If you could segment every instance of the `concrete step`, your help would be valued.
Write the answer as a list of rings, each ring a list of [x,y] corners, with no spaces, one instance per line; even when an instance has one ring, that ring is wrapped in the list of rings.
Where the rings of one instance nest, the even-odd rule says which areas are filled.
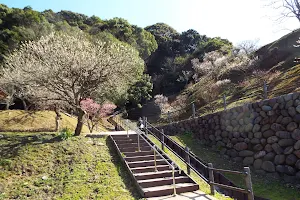
[[[120,143],[122,144],[118,143],[117,144],[119,148],[132,147],[138,147],[138,143],[137,142],[134,142],[130,143]],[[145,142],[140,142],[140,147],[144,147],[149,145]]]
[[[154,151],[152,155],[138,156],[130,157],[126,157],[125,160],[129,162],[140,161],[154,160]],[[156,154],[156,159],[162,159],[162,157]]]
[[[147,160],[145,161],[140,161],[128,162],[129,167],[131,168],[142,167],[149,166],[153,166],[155,165],[155,161],[153,160]],[[156,165],[164,165],[168,163],[163,159],[160,159],[158,160],[158,158],[156,161]]]
[[[174,193],[174,189],[173,185],[162,185],[164,186],[160,186],[145,188],[143,189],[144,193],[144,197],[148,198],[149,197],[153,197],[170,195]],[[180,183],[176,184],[176,192],[177,194],[181,193],[194,191],[199,189],[199,187],[197,184],[191,183]]]
[[[144,167],[141,167],[131,168],[131,171],[134,173],[140,173],[151,172],[155,172],[155,167],[153,166],[148,166]],[[157,171],[161,171],[170,170],[170,166],[168,165],[159,165],[156,167]]]
[[[164,178],[148,179],[144,180],[140,180],[138,181],[139,185],[140,185],[144,188],[159,186],[168,185],[172,185],[173,183],[173,177],[162,177]],[[179,177],[175,177],[175,183],[188,183],[192,182],[190,178],[186,176],[177,176]]]
[[[153,155],[154,153],[152,149],[150,151],[146,151],[134,152],[124,152],[126,151],[122,152],[125,156],[125,158],[128,157],[143,156],[149,155]]]
[[[133,174],[137,180],[153,179],[157,178],[172,177],[172,170],[167,170],[165,171],[151,172],[139,173]],[[179,171],[177,170],[174,171],[174,175],[175,177],[179,176]]]
[[[123,147],[119,148],[121,152],[138,152],[138,148],[137,146],[135,147]],[[144,147],[140,147],[140,151],[151,151],[152,149],[151,147],[147,146],[142,146]]]

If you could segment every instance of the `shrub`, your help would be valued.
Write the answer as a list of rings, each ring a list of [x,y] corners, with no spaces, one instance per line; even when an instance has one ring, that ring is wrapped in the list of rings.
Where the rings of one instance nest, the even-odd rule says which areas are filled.
[[[62,140],[66,140],[73,136],[74,135],[73,131],[70,130],[72,129],[66,128],[65,128],[61,130],[59,134],[59,136]]]

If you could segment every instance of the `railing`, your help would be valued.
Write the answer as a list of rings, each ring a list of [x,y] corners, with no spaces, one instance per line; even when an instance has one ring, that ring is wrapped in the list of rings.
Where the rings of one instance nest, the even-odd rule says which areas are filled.
[[[127,131],[127,137],[129,137],[129,130],[132,130],[136,132],[138,137],[138,150],[140,153],[140,138],[144,140],[153,150],[154,154],[154,161],[155,171],[157,171],[157,164],[156,154],[162,158],[169,166],[172,170],[173,188],[173,193],[174,197],[176,194],[176,190],[175,173],[175,169],[174,165],[169,162],[157,149],[156,146],[149,143],[148,140],[150,140],[140,129],[136,127],[129,123],[129,119],[124,122],[120,117],[116,116],[117,117],[113,117],[113,119],[116,123],[116,125],[120,127],[117,128],[124,129]],[[170,159],[168,156],[166,157],[169,159]]]
[[[157,140],[161,142],[161,146],[162,150],[166,147],[186,164],[188,174],[190,175],[191,169],[201,178],[210,185],[212,195],[215,194],[216,187],[223,188],[222,192],[231,197],[240,200],[265,200],[264,198],[254,197],[252,186],[250,171],[250,167],[244,167],[244,172],[221,169],[218,169],[213,167],[212,163],[205,164],[204,162],[191,152],[190,152],[188,148],[184,148],[178,144],[168,136],[164,134],[163,130],[158,129],[152,125],[144,118],[143,121],[145,128],[145,133],[147,134],[149,133],[154,136]],[[247,189],[237,187],[237,186],[222,174],[222,172],[225,173],[236,174],[244,176],[245,184]]]

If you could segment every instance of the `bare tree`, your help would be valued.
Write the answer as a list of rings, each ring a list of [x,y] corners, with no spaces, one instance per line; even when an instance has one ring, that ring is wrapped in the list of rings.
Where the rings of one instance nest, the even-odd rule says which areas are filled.
[[[83,126],[84,112],[80,106],[80,102],[84,99],[89,98],[105,98],[106,95],[111,94],[115,91],[127,91],[126,88],[142,74],[144,65],[143,60],[138,56],[138,52],[130,46],[122,43],[111,42],[107,43],[90,38],[82,33],[75,33],[71,35],[60,33],[56,33],[42,38],[37,41],[24,42],[19,49],[7,57],[3,71],[3,75],[2,79],[9,83],[16,83],[20,85],[26,85],[29,93],[38,101],[51,101],[60,104],[65,104],[77,114],[78,118],[75,135],[80,135]]]
[[[281,22],[286,19],[288,18],[292,18],[295,17],[300,23],[300,1],[298,0],[272,0],[266,5],[274,9],[279,11],[279,16],[276,20],[276,21]]]
[[[237,44],[237,46],[236,46],[239,51],[239,53],[242,53],[249,57],[249,58],[253,56],[253,54],[258,48],[258,40],[247,40],[243,41]]]

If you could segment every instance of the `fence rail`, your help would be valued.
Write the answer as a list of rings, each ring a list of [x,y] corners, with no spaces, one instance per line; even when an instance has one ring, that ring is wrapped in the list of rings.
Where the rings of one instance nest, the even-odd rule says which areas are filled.
[[[239,171],[235,171],[223,169],[214,168],[212,163],[206,163],[199,158],[188,149],[183,147],[173,140],[168,136],[164,134],[163,130],[158,129],[147,121],[148,120],[144,116],[143,121],[145,129],[145,133],[153,135],[159,142],[160,140],[162,150],[167,148],[180,159],[186,164],[188,175],[193,170],[197,175],[210,185],[211,189],[211,193],[214,194],[216,189],[220,190],[224,194],[238,200],[269,200],[264,198],[254,196],[252,186],[250,171],[249,167],[245,167],[243,172]],[[246,188],[241,188],[236,185],[221,173],[237,174],[243,176],[245,182]]]

